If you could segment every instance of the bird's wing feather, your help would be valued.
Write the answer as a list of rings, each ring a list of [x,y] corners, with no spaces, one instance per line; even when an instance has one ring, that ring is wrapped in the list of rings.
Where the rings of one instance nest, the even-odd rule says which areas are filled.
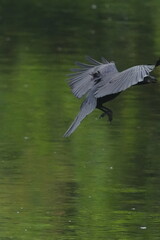
[[[96,89],[95,93],[95,97],[97,98],[102,97],[106,95],[117,93],[123,91],[131,86],[143,81],[146,76],[149,76],[149,73],[153,70],[155,66],[153,65],[137,65],[139,66],[135,66],[121,72],[116,73],[112,75],[109,81],[104,81],[98,85],[98,89]]]
[[[80,67],[77,69],[72,69],[72,70],[74,73],[68,75],[72,78],[69,79],[69,86],[70,86],[73,93],[77,98],[81,98],[83,96],[91,89],[97,84],[97,80],[102,78],[105,77],[103,76],[112,72],[118,72],[114,63],[113,62],[109,63],[105,58],[102,58],[102,63],[99,62],[95,60],[90,57],[87,57],[87,59],[91,64],[92,65],[78,62],[75,63]],[[95,76],[94,74],[98,72],[99,76]]]
[[[97,104],[97,100],[94,96],[93,94],[90,94],[82,104],[80,110],[80,111],[76,117],[71,125],[66,132],[65,131],[64,137],[67,137],[71,135],[79,125],[83,119],[95,109]]]

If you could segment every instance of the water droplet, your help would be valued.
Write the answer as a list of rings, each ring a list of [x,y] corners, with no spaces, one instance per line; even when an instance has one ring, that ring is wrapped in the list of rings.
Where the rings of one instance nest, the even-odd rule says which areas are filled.
[[[141,226],[140,229],[145,230],[148,228],[145,226]]]

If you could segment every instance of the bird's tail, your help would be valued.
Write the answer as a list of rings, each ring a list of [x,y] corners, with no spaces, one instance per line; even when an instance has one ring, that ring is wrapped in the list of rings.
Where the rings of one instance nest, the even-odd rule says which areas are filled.
[[[80,111],[76,117],[71,125],[66,132],[65,131],[64,137],[67,137],[71,135],[76,129],[80,124],[82,120],[96,108],[97,103],[97,99],[92,95],[93,96],[90,96],[83,102],[81,106]]]

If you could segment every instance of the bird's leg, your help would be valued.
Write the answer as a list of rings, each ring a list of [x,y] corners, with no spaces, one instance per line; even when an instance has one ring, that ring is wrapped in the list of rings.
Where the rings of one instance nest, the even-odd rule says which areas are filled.
[[[102,118],[106,115],[108,115],[108,118],[110,122],[112,121],[112,117],[113,113],[112,112],[109,108],[102,106],[98,108],[104,112],[100,115],[100,118]]]

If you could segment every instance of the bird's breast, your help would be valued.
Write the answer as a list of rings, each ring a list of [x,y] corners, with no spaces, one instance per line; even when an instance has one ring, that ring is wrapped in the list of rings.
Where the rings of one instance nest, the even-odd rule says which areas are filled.
[[[97,106],[100,106],[104,103],[112,100],[120,94],[120,92],[118,93],[108,95],[98,98],[97,99]]]

